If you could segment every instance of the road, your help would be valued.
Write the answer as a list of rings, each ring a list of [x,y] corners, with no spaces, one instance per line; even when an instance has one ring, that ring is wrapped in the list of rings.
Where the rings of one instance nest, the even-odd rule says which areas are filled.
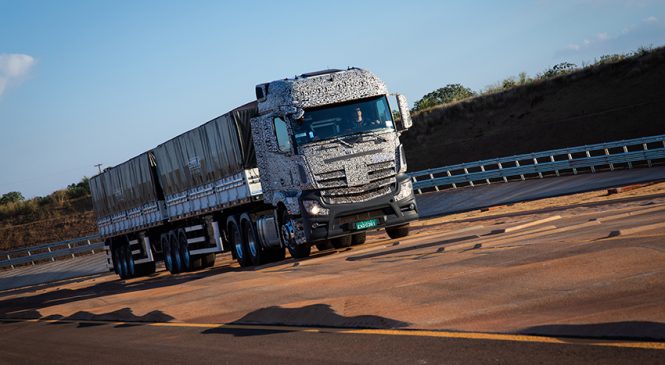
[[[5,322],[0,325],[1,363],[12,364],[60,363],[65,364],[89,364],[93,358],[95,363],[114,364],[125,364],[129,361],[140,364],[171,363],[295,364],[301,363],[336,364],[493,364],[501,363],[520,364],[548,363],[581,364],[597,363],[628,364],[663,364],[665,347],[658,344],[603,341],[587,341],[570,339],[532,338],[508,336],[500,340],[473,339],[473,334],[462,334],[462,338],[414,332],[407,335],[397,334],[337,332],[333,329],[312,329],[228,328],[217,326],[157,326],[153,324],[86,322],[51,322],[47,323]]]
[[[317,362],[408,362],[421,363],[546,362],[663,363],[665,359],[665,264],[665,184],[658,184],[610,197],[603,191],[547,199],[421,220],[414,224],[410,237],[392,241],[381,231],[370,234],[366,244],[349,249],[315,252],[311,258],[298,261],[291,259],[255,268],[241,268],[227,255],[219,255],[214,269],[172,276],[162,270],[149,277],[120,281],[113,274],[0,292],[0,359],[35,362],[62,360],[80,363],[93,358],[110,362],[126,361],[125,355],[138,356],[139,362],[174,359],[207,362],[270,360],[277,363],[298,360]],[[635,347],[591,346],[600,344],[623,345],[625,340],[646,344]],[[546,340],[537,340],[523,335],[548,336]]]

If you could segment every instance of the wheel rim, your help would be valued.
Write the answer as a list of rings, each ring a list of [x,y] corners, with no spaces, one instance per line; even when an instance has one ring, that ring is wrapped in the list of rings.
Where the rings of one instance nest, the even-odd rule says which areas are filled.
[[[248,244],[250,252],[253,257],[257,257],[258,250],[257,249],[256,244],[253,233],[252,234],[251,229],[248,229],[249,231],[247,236],[248,240]]]

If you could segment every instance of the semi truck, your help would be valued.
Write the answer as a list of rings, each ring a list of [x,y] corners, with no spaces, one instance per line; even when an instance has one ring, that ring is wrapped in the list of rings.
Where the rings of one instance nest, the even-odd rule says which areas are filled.
[[[160,260],[171,274],[213,266],[218,252],[229,252],[241,267],[259,265],[284,259],[287,251],[296,259],[309,257],[312,245],[322,250],[364,243],[368,230],[384,229],[391,238],[405,237],[409,232],[409,223],[419,217],[410,178],[406,174],[407,162],[398,136],[412,125],[406,97],[394,93],[399,113],[392,114],[387,86],[370,71],[358,68],[319,71],[257,85],[255,89],[256,100],[234,109],[116,166],[108,168],[89,180],[99,233],[104,240],[109,269],[124,279],[153,273]]]

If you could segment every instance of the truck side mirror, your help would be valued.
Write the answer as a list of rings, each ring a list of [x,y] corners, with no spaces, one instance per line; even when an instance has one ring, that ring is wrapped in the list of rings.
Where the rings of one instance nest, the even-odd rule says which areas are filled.
[[[397,93],[396,97],[398,104],[401,120],[397,122],[397,131],[401,131],[409,129],[412,125],[412,121],[409,108],[408,103],[406,96]]]

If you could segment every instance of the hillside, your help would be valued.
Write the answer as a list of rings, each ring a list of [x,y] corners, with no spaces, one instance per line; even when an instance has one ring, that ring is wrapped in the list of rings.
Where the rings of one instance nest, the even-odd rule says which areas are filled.
[[[665,48],[659,48],[639,57],[627,59],[618,62],[596,65],[556,78],[538,81],[495,94],[477,97],[446,106],[436,107],[413,114],[414,124],[402,137],[411,171],[459,163],[565,147],[640,137],[665,133],[665,123],[662,119],[665,114]]]

